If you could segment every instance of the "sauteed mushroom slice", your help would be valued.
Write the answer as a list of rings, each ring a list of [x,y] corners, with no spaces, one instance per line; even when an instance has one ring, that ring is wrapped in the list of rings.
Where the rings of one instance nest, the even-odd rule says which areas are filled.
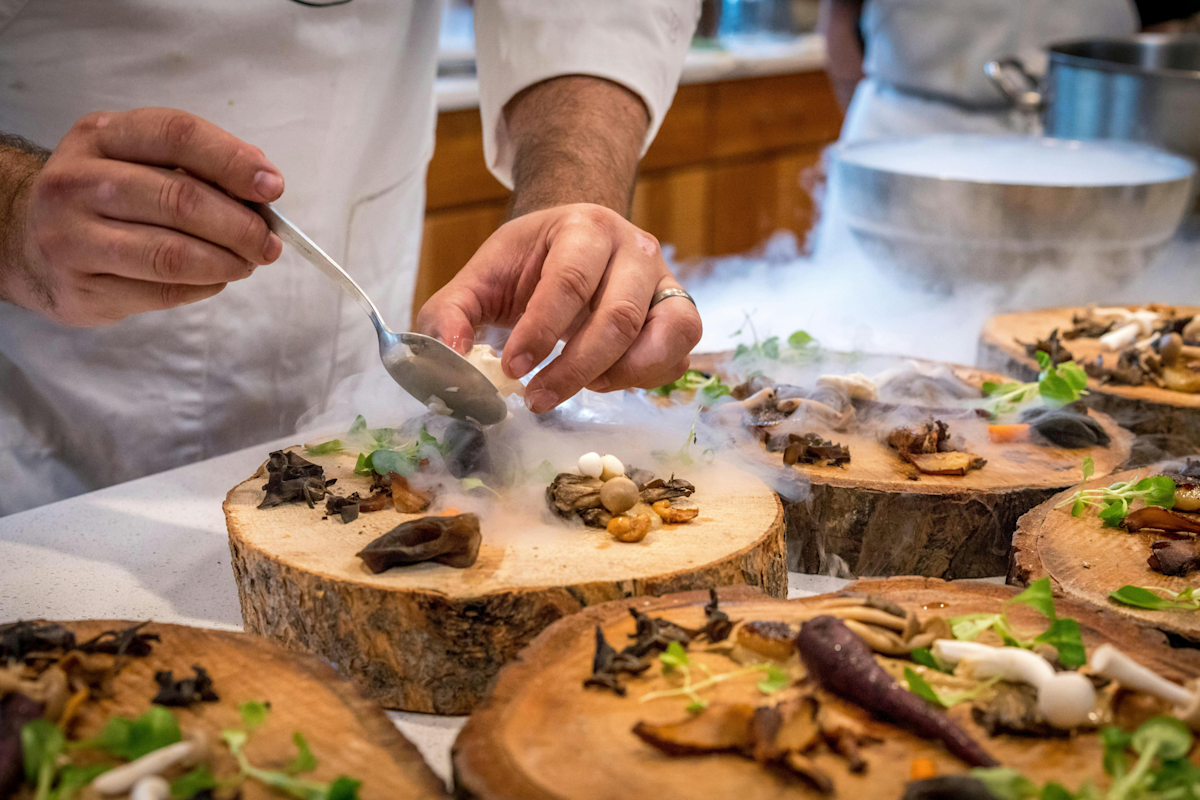
[[[435,561],[457,568],[467,568],[475,563],[481,541],[479,518],[473,513],[449,517],[425,517],[403,523],[370,543],[357,554],[371,571],[377,574],[392,567],[413,564],[425,561]]]

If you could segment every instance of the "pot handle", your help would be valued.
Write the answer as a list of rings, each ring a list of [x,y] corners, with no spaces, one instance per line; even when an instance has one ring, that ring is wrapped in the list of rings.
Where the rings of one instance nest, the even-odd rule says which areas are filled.
[[[1027,71],[1024,64],[1019,58],[1010,57],[989,62],[983,67],[986,74],[1016,110],[1033,114],[1041,111],[1044,98],[1039,90],[1039,81]]]

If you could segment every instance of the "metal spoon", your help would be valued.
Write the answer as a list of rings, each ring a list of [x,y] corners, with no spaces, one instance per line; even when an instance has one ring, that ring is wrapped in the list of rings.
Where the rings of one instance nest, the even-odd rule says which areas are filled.
[[[473,420],[484,425],[496,424],[507,417],[506,403],[488,378],[456,351],[432,337],[408,332],[395,333],[384,323],[377,308],[352,278],[315,243],[269,204],[256,203],[251,205],[266,221],[269,229],[294,248],[308,261],[332,279],[366,311],[377,331],[381,358],[387,371],[400,386],[420,402],[427,405],[434,397],[439,398],[456,418]]]

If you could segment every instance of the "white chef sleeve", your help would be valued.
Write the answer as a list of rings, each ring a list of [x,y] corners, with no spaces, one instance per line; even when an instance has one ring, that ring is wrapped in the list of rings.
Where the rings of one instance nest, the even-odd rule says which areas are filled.
[[[672,101],[700,11],[700,0],[476,0],[474,9],[476,50],[485,156],[490,171],[506,186],[511,188],[514,151],[501,111],[508,101],[526,87],[556,76],[578,74],[600,77],[622,85],[639,95],[649,111],[650,122],[642,152],[650,145]]]

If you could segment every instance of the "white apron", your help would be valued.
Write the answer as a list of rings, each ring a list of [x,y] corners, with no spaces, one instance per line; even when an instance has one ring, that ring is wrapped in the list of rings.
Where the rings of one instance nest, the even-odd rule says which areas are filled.
[[[0,129],[52,147],[79,117],[98,109],[119,110],[158,105],[185,109],[262,148],[287,180],[280,208],[355,276],[394,327],[408,326],[419,255],[425,169],[432,151],[440,0],[354,0],[343,5],[313,8],[291,0],[0,0]],[[300,415],[320,412],[341,378],[379,366],[374,330],[361,310],[316,270],[286,248],[281,259],[210,299],[180,309],[139,315],[107,328],[70,329],[0,302],[0,515],[291,434]],[[670,105],[699,12],[699,0],[475,0],[481,105],[486,161],[501,182],[510,183],[511,151],[500,110],[519,90],[558,74],[588,74],[610,79],[638,93],[650,112],[647,146]]]
[[[1139,28],[1136,12],[1129,0],[867,0],[861,20],[866,47],[864,62],[865,78],[857,87],[841,130],[841,142],[938,132],[993,133],[1023,132],[1023,118],[1007,109],[1003,97],[983,72],[983,66],[989,61],[1017,55],[1037,74],[1044,72],[1047,59],[1045,49],[1051,43],[1078,38],[1131,35]]]
[[[0,0],[0,128],[52,148],[77,118],[97,109],[123,110],[152,105],[183,108],[262,148],[287,179],[280,207],[350,271],[394,325],[408,325],[416,272],[426,170],[435,122],[434,85],[440,4],[431,0],[358,0],[336,7],[312,8],[287,0]],[[301,414],[320,405],[337,381],[378,361],[373,329],[361,310],[319,272],[286,248],[280,260],[210,299],[184,308],[135,316],[110,327],[74,330],[0,302],[0,515],[288,434]]]

